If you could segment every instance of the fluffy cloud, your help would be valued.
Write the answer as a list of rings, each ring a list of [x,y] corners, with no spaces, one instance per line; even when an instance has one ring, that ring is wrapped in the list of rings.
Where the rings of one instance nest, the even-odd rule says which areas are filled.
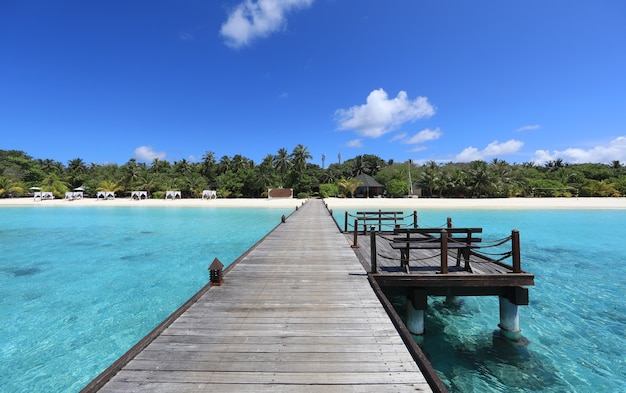
[[[420,144],[428,141],[435,140],[440,138],[442,134],[441,129],[437,128],[433,130],[427,128],[408,138],[402,140],[402,143],[407,144]]]
[[[220,33],[225,39],[227,45],[234,48],[238,48],[247,45],[256,38],[265,37],[272,33],[281,29],[286,25],[285,14],[293,9],[306,8],[312,4],[314,0],[245,0],[236,7],[229,15],[227,20],[221,27]]]
[[[576,148],[571,148],[561,151],[536,150],[533,162],[540,165],[544,164],[548,161],[551,161],[560,158],[569,163],[609,163],[615,160],[622,162],[626,161],[626,136],[621,136],[604,145],[599,145],[587,150]]]
[[[163,152],[157,152],[150,146],[141,146],[136,148],[134,152],[134,158],[140,161],[150,162],[156,158],[161,159],[159,160],[165,159],[167,153]]]
[[[526,125],[518,128],[513,131],[517,132],[521,132],[526,131],[537,130],[541,128],[541,125],[537,124],[533,125]]]
[[[481,150],[471,146],[465,149],[460,153],[455,156],[455,161],[460,162],[466,162],[478,160],[485,160],[491,157],[497,158],[506,155],[515,153],[521,149],[523,145],[523,142],[512,139],[503,143],[496,141],[489,144],[485,149]]]
[[[347,147],[359,148],[363,146],[362,143],[361,139],[353,139],[355,140],[348,141],[346,144]]]
[[[435,110],[426,97],[418,97],[413,100],[409,100],[406,92],[400,91],[395,98],[389,99],[387,93],[382,89],[378,89],[371,92],[368,96],[365,104],[358,106],[354,106],[348,109],[340,109],[335,112],[336,119],[339,123],[338,129],[343,130],[354,130],[361,136],[373,138],[377,138],[399,127],[405,123],[415,121],[419,119],[428,118],[435,114]]]

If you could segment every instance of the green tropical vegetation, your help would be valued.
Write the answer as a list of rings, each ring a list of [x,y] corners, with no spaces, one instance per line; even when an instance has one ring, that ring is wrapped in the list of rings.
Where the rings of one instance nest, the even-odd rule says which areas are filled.
[[[295,195],[321,196],[325,197],[339,195],[350,197],[357,195],[360,182],[354,178],[361,174],[367,174],[385,186],[386,195],[392,197],[406,196],[411,189],[425,197],[467,198],[476,197],[570,197],[574,196],[617,197],[626,195],[626,167],[618,161],[607,164],[596,163],[570,164],[558,159],[539,166],[533,163],[511,164],[498,159],[465,163],[438,163],[431,161],[421,164],[410,162],[396,163],[392,160],[386,161],[376,155],[364,154],[342,161],[340,157],[326,168],[307,162],[313,158],[306,146],[299,144],[290,151],[283,147],[274,154],[269,154],[258,164],[243,155],[223,156],[218,160],[214,152],[206,151],[200,162],[190,162],[184,159],[173,163],[155,158],[150,164],[131,159],[124,164],[88,164],[78,157],[64,164],[50,159],[34,159],[24,152],[16,150],[0,150],[0,198],[29,196],[35,186],[54,193],[58,197],[63,197],[65,193],[81,186],[89,197],[99,191],[114,191],[119,196],[128,196],[132,190],[145,190],[155,198],[162,198],[166,190],[180,190],[184,198],[199,198],[203,189],[215,189],[221,198],[238,198],[265,197],[269,188],[292,188]]]

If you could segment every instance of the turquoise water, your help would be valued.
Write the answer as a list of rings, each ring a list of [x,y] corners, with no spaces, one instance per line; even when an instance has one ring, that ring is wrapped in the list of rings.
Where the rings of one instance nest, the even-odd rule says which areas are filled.
[[[77,392],[118,358],[208,282],[208,267],[216,256],[227,266],[278,224],[282,215],[292,213],[286,209],[167,208],[61,207],[0,208],[0,211],[0,355],[0,392]]]
[[[446,217],[451,216],[456,227],[483,227],[483,241],[499,239],[510,235],[512,229],[520,230],[522,250],[522,269],[535,274],[535,286],[530,288],[530,305],[520,307],[520,324],[527,346],[515,346],[498,339],[499,305],[496,297],[462,297],[459,305],[448,307],[443,298],[430,298],[425,322],[426,334],[421,345],[445,384],[453,392],[626,392],[626,210],[495,210],[489,211],[445,210],[419,210],[419,225],[437,227],[446,223]],[[343,228],[344,211],[335,211],[334,215]]]
[[[227,265],[279,223],[281,215],[291,211],[276,209],[113,208],[45,207],[0,208],[0,392],[31,392],[36,391],[77,392],[204,285],[208,280],[208,266],[216,256]],[[621,392],[626,384],[626,249],[626,211],[546,211],[492,211],[432,210],[418,212],[422,226],[439,226],[451,215],[456,226],[482,226],[484,241],[506,237],[513,228],[520,229],[522,246],[522,268],[536,274],[536,286],[530,289],[531,304],[520,309],[520,324],[529,345],[516,348],[502,343],[493,335],[499,321],[496,298],[462,298],[459,307],[446,307],[442,298],[431,299],[426,318],[427,334],[422,345],[446,384],[455,392]],[[343,227],[343,212],[334,212]]]

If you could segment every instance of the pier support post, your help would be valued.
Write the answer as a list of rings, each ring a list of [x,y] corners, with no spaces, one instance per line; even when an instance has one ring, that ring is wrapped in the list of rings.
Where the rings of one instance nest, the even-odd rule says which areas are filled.
[[[406,312],[406,326],[411,334],[419,336],[424,335],[425,330],[424,325],[424,314],[427,307],[427,298],[426,291],[422,289],[413,289],[407,298]]]
[[[358,219],[355,219],[354,222],[353,245],[352,243],[351,248],[359,248],[358,243]],[[366,229],[365,232],[367,232]]]
[[[521,330],[519,326],[519,320],[518,305],[511,302],[508,298],[500,296],[499,298],[500,320],[499,327],[503,336],[512,341],[518,341],[521,337]]]
[[[370,236],[370,244],[371,264],[370,269],[372,274],[378,273],[377,272],[377,254],[376,233],[374,227],[374,226],[371,227]]]

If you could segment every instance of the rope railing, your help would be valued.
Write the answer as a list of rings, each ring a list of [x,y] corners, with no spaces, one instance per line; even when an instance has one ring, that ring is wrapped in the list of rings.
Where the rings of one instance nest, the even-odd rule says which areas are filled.
[[[467,238],[457,238],[445,235],[446,230],[442,230],[441,237],[406,238],[407,250],[400,254],[400,258],[382,253],[376,252],[375,239],[377,237],[390,242],[403,243],[403,239],[374,232],[374,227],[372,226],[371,236],[372,254],[372,272],[376,272],[377,263],[375,258],[379,257],[388,260],[396,260],[400,259],[402,266],[405,266],[408,273],[408,263],[440,258],[441,260],[441,273],[447,273],[447,256],[445,259],[442,251],[447,251],[449,246],[455,244],[460,244],[467,245],[468,249],[462,252],[466,261],[466,270],[472,271],[469,263],[469,259],[472,254],[485,257],[487,260],[482,262],[489,262],[500,263],[508,258],[512,258],[512,262],[509,266],[513,273],[522,273],[521,266],[519,239],[519,231],[513,230],[511,235],[501,239],[497,239],[481,244],[480,246],[473,242],[470,245],[468,242],[474,240],[469,233]],[[439,253],[420,257],[410,257],[408,250],[412,248],[408,244],[431,244],[441,242],[441,249]],[[495,248],[502,246],[511,241],[511,249],[500,252]],[[456,245],[457,253],[457,266],[462,251]],[[487,249],[493,249],[493,252],[483,251]],[[477,238],[476,241],[481,243],[481,239]],[[480,249],[480,253],[474,252]]]
[[[426,260],[434,258],[439,258],[441,257],[441,253],[431,255],[422,257],[421,258],[409,257],[408,261],[412,261],[414,262]],[[376,253],[377,257],[381,257],[388,260],[395,260],[393,261],[399,260],[399,258],[394,256],[390,256],[379,253]]]
[[[479,249],[486,248],[491,248],[500,246],[512,240],[512,236],[509,236],[504,238],[486,242],[482,242],[480,246],[474,247]]]

